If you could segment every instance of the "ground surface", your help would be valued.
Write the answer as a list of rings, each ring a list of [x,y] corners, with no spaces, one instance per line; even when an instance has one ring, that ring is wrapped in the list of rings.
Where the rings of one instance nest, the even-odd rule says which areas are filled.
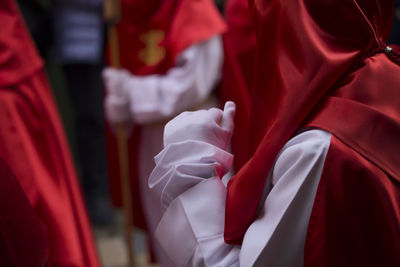
[[[125,244],[125,241],[122,229],[122,219],[119,214],[116,226],[111,228],[95,228],[95,234],[96,242],[99,254],[103,267],[128,267],[128,256]],[[134,249],[135,267],[160,267],[159,265],[151,264],[149,262],[149,258],[147,248],[147,242],[145,234],[140,230],[135,229],[133,238],[134,244]]]

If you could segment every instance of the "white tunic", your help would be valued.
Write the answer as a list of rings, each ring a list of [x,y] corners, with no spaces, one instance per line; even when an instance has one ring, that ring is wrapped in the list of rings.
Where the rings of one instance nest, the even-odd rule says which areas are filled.
[[[160,197],[160,203],[166,210],[156,231],[157,238],[175,266],[274,266],[303,266],[304,248],[307,228],[315,196],[332,135],[320,130],[310,130],[293,137],[282,149],[270,173],[270,183],[265,186],[264,194],[256,220],[251,224],[246,233],[241,247],[227,244],[223,240],[225,208],[226,187],[222,181],[212,173],[218,164],[226,165],[232,162],[232,155],[209,144],[196,141],[187,141],[167,146],[156,158],[156,167],[148,182],[155,195]]]

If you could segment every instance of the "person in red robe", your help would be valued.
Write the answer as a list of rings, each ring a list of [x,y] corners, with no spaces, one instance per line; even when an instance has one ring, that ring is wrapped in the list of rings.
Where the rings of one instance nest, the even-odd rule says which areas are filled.
[[[48,254],[49,250],[46,229],[30,204],[20,185],[4,160],[0,159],[0,251],[0,260],[1,266],[12,266],[21,267],[25,266],[40,267],[44,267],[48,262]]]
[[[6,0],[0,2],[0,24],[2,28],[0,35],[0,157],[6,159],[27,197],[31,205],[46,227],[49,244],[49,263],[58,266],[74,266],[78,267],[99,266],[99,263],[90,226],[78,182],[74,166],[60,119],[50,90],[47,83],[42,61],[39,57],[25,26],[16,4],[13,0]]]
[[[249,5],[257,34],[257,55],[251,97],[249,160],[228,183],[226,177],[219,179],[231,168],[233,155],[226,151],[233,129],[234,103],[228,102],[223,110],[213,109],[181,114],[167,124],[164,134],[165,147],[155,159],[157,163],[148,183],[163,205],[165,212],[156,230],[158,240],[177,266],[400,266],[400,158],[399,154],[400,114],[400,53],[385,43],[389,35],[393,17],[393,1],[323,0],[250,0]]]
[[[231,147],[232,151],[235,155],[234,162],[234,169],[239,170],[249,158],[248,143],[249,138],[250,108],[250,90],[254,73],[254,66],[256,47],[256,37],[251,15],[248,6],[248,0],[227,0],[225,8],[225,15],[228,28],[227,32],[223,35],[224,49],[224,60],[222,80],[219,89],[219,97],[221,102],[234,101],[236,105],[236,110],[235,121],[236,129],[233,134],[231,142]]]
[[[166,121],[182,111],[201,106],[217,105],[212,92],[220,76],[223,55],[221,37],[226,27],[212,0],[152,0],[148,1],[132,0],[121,0],[122,19],[117,25],[122,70],[109,68],[104,71],[104,77],[107,93],[105,100],[105,113],[108,120],[112,126],[119,122],[130,121],[134,124],[133,132],[129,140],[131,181],[133,186],[132,190],[135,200],[133,204],[135,225],[147,228],[152,234],[160,218],[159,202],[150,194],[147,184],[148,177],[154,166],[154,157],[162,147],[162,131]],[[115,203],[120,204],[120,189],[116,140],[113,134],[109,134],[108,142],[111,184],[111,192]],[[168,259],[162,256],[164,252],[156,247],[156,255],[163,266],[168,266]],[[142,208],[146,219],[138,212]]]

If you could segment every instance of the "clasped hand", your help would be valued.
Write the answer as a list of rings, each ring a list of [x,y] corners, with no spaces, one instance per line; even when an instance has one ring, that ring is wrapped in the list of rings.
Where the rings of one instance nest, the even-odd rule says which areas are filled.
[[[103,78],[105,86],[106,93],[104,105],[105,111],[105,115],[107,120],[111,125],[115,125],[119,123],[127,123],[131,121],[129,94],[129,90],[128,86],[131,75],[127,70],[121,70],[113,68],[107,67],[103,72]]]
[[[232,134],[234,126],[233,120],[236,109],[234,102],[228,101],[225,106],[223,111],[216,108],[212,108],[208,110],[201,110],[193,112],[184,112],[179,115],[166,124],[164,132],[164,147],[168,146],[169,144],[181,142],[190,140],[199,141],[211,144],[221,149],[226,150],[229,144]]]

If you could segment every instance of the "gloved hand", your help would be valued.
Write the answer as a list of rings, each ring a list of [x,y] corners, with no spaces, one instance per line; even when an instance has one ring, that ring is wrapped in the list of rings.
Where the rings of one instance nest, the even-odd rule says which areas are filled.
[[[107,120],[111,125],[115,125],[119,123],[128,123],[131,119],[130,106],[128,86],[131,75],[128,70],[121,69],[121,70],[109,67],[104,69],[102,74],[106,92],[105,100],[104,104],[105,112],[105,116]]]
[[[232,134],[234,126],[233,120],[236,109],[234,102],[228,101],[226,103],[223,111],[216,108],[212,108],[208,110],[201,110],[193,112],[184,112],[179,115],[166,124],[164,131],[164,148],[170,144],[188,140],[193,140],[200,141],[211,144],[221,149],[226,150],[229,144]]]

